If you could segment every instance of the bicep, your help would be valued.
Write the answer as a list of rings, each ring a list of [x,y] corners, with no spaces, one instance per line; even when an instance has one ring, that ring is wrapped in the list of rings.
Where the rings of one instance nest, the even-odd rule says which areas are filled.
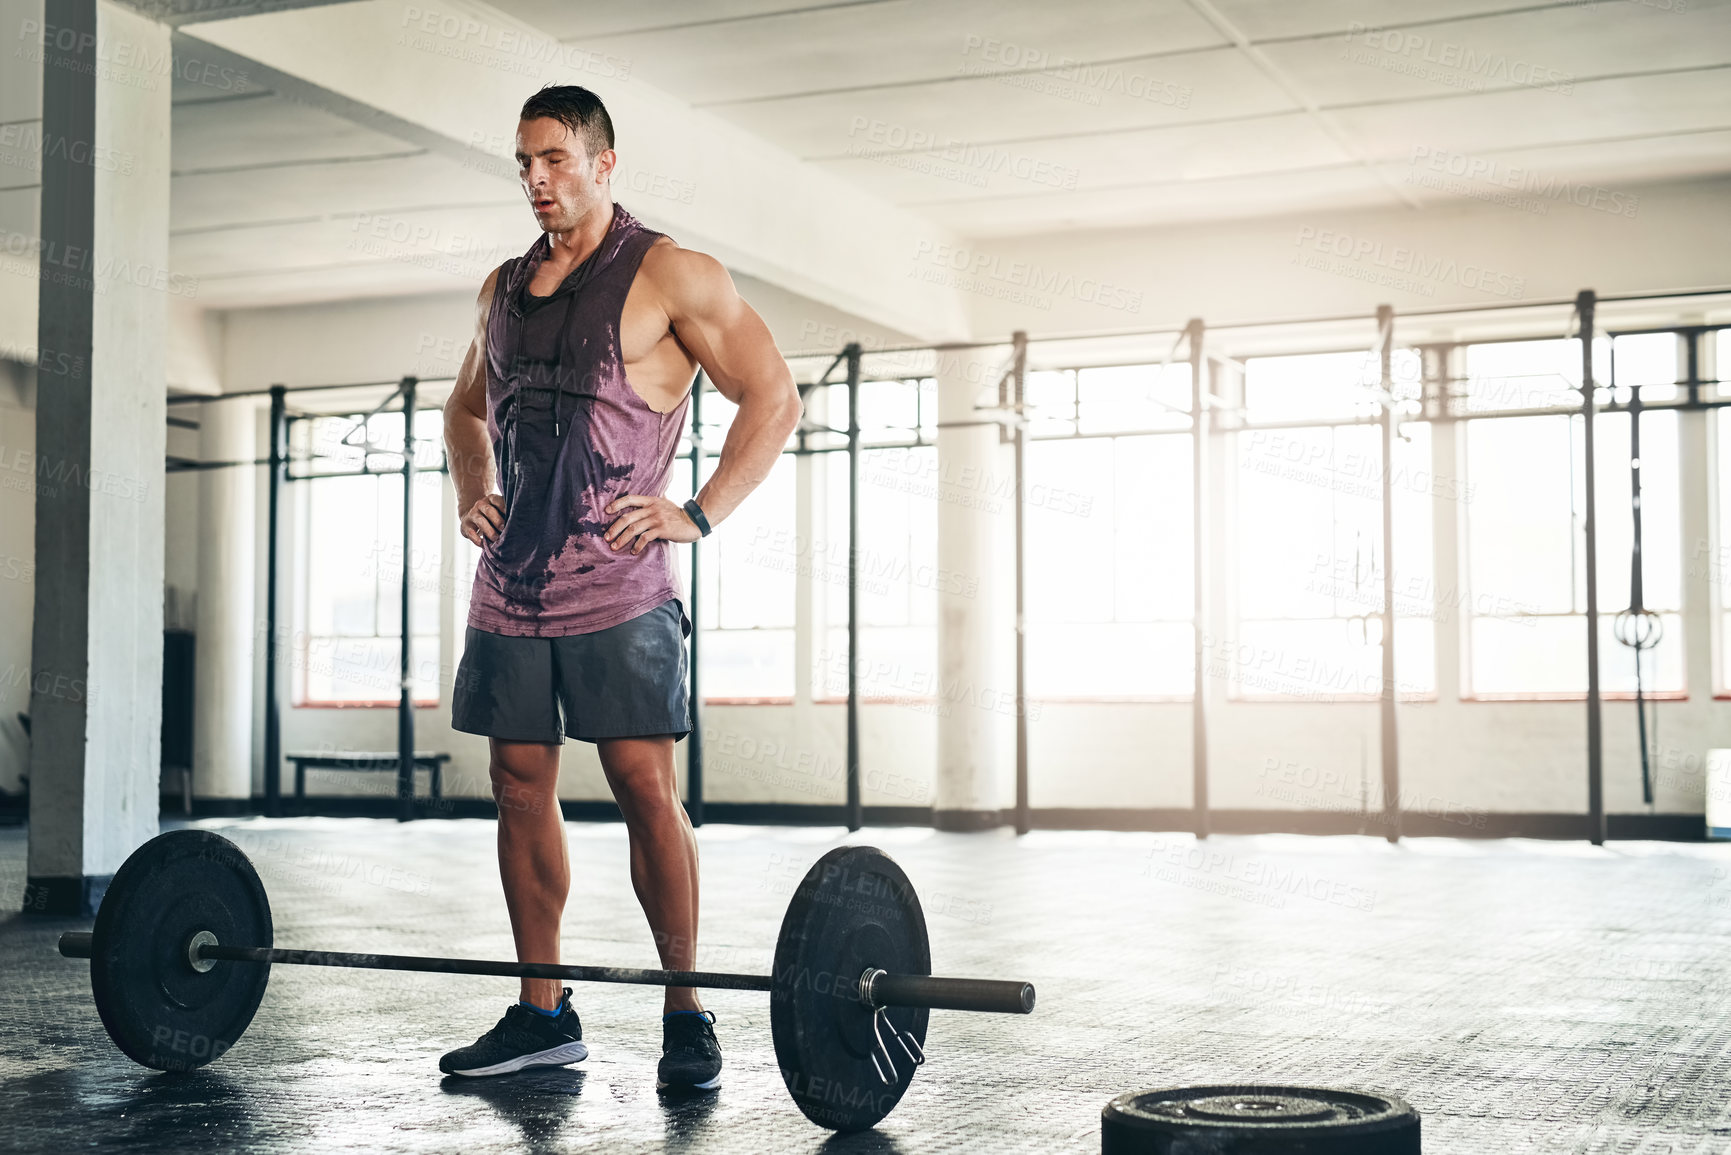
[[[749,393],[760,391],[778,396],[792,391],[791,372],[777,350],[772,335],[760,315],[740,297],[726,269],[717,260],[700,254],[681,252],[681,267],[670,270],[673,290],[668,294],[670,322],[676,335],[697,360],[721,394],[737,404]]]
[[[486,417],[485,372],[487,322],[497,276],[496,271],[487,278],[477,299],[475,333],[459,370],[451,396],[451,403],[479,418]]]

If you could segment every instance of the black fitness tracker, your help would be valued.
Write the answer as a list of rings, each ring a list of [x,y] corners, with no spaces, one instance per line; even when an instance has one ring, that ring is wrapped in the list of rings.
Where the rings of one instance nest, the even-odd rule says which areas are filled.
[[[708,536],[711,532],[711,528],[705,515],[694,499],[689,499],[683,504],[683,509],[700,530],[700,536]]]

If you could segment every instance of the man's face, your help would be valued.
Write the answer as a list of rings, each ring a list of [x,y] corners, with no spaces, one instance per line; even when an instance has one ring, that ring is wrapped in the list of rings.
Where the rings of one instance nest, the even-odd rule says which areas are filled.
[[[607,180],[617,156],[609,149],[590,159],[580,138],[564,123],[552,117],[520,120],[515,147],[522,186],[540,227],[551,234],[573,231],[584,216],[607,203]]]

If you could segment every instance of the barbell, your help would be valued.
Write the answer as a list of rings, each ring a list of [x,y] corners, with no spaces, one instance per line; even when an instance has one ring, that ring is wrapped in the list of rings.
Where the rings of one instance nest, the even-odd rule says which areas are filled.
[[[1034,987],[1024,982],[932,976],[924,913],[910,880],[890,857],[872,846],[841,846],[823,855],[803,876],[783,919],[769,975],[510,962],[275,948],[269,901],[255,869],[238,846],[209,830],[178,830],[161,834],[135,851],[118,869],[102,900],[91,932],[66,932],[58,942],[62,956],[89,959],[94,1001],[104,1027],[119,1049],[144,1067],[189,1072],[230,1050],[250,1023],[262,999],[273,963],[667,986],[766,991],[771,995],[771,1033],[784,1084],[802,1112],[815,1123],[841,1132],[870,1128],[895,1108],[920,1064],[930,1009],[1027,1014],[1035,1004]]]

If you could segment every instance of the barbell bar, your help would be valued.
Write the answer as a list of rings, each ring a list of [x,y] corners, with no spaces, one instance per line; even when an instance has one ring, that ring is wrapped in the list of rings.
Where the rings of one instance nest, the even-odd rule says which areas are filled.
[[[304,949],[266,948],[188,941],[188,965],[217,961],[460,974],[605,983],[743,990],[770,992],[776,988],[774,976],[724,972],[662,970],[339,952]],[[896,974],[869,970],[857,977],[859,1002],[869,1007],[915,1007],[995,1013],[1028,1014],[1034,1009],[1035,990],[1029,982]],[[57,944],[63,957],[89,959],[93,952],[93,932],[65,932]]]
[[[803,1113],[822,1126],[851,1132],[873,1126],[894,1108],[925,1058],[923,1046],[930,1009],[1026,1014],[1034,1010],[1035,988],[1026,982],[932,976],[923,909],[905,872],[881,850],[867,846],[838,847],[823,855],[803,876],[784,915],[769,975],[514,962],[277,948],[268,900],[255,870],[239,847],[209,830],[176,830],[148,841],[120,866],[103,897],[92,932],[66,932],[58,942],[63,957],[90,959],[93,998],[106,1030],[123,1052],[146,1067],[176,1071],[194,1070],[228,1051],[250,1023],[263,996],[271,965],[299,965],[761,991],[771,994],[771,1033],[784,1083]]]

